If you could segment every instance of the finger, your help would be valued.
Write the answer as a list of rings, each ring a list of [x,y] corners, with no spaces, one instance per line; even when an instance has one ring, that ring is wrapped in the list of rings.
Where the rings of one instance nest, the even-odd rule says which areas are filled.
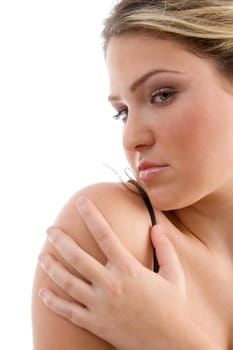
[[[163,229],[160,225],[156,225],[152,227],[151,234],[152,238],[152,242],[156,250],[156,254],[160,268],[159,269],[159,275],[169,281],[183,288],[184,286],[184,273],[177,254],[174,247],[167,237],[165,233],[164,234]]]
[[[86,198],[79,198],[77,202],[77,207],[89,231],[92,235],[96,241],[96,242],[107,258],[114,265],[119,266],[123,263],[128,259],[132,259],[133,257],[123,245],[117,236],[113,231],[103,216],[100,212],[94,205],[91,201]]]
[[[74,324],[82,328],[87,328],[88,325],[90,321],[89,318],[90,311],[82,306],[68,301],[58,296],[54,293],[48,289],[42,288],[39,292],[39,296],[46,306],[54,312],[73,323]]]
[[[41,254],[39,257],[40,264],[43,269],[52,280],[62,289],[76,301],[86,306],[90,306],[91,302],[93,299],[93,292],[91,286],[87,283],[80,279],[74,276],[67,270],[56,260],[52,256],[48,254]]]
[[[64,260],[76,271],[83,277],[88,281],[96,285],[104,285],[108,277],[108,272],[104,266],[93,257],[80,248],[78,244],[68,235],[61,230],[55,227],[51,227],[47,230],[50,241],[54,247],[59,253]]]

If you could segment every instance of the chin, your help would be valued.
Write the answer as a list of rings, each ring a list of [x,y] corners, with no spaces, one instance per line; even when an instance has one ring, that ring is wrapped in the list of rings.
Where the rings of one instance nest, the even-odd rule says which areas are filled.
[[[171,191],[159,191],[156,189],[152,190],[154,189],[147,190],[145,189],[151,202],[152,206],[158,210],[163,211],[170,211],[175,210],[182,209],[191,205],[195,202],[190,200],[186,198],[180,196],[179,197],[177,193],[174,193],[173,196]]]

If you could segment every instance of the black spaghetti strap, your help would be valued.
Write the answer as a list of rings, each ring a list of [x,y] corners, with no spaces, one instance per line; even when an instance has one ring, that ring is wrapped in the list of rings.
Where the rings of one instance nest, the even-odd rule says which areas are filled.
[[[147,194],[144,190],[135,180],[131,179],[128,182],[134,185],[137,189],[140,195],[143,199],[149,212],[149,213],[151,220],[152,225],[153,227],[156,223],[156,219],[152,205]],[[159,269],[159,266],[156,254],[154,247],[153,248],[153,271],[157,273]]]

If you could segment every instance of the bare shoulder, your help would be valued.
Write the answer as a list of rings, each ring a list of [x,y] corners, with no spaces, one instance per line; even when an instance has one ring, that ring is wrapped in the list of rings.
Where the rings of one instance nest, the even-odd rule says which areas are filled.
[[[79,197],[87,196],[91,200],[101,212],[126,247],[144,264],[149,267],[152,263],[152,250],[149,235],[150,225],[151,227],[149,215],[142,199],[133,188],[125,188],[123,184],[119,183],[100,183],[83,188],[72,196],[63,207],[55,220],[54,225],[59,227],[72,237],[85,250],[99,261],[105,263],[106,259],[87,229],[80,216],[76,207],[76,202]],[[61,350],[85,349],[106,350],[113,349],[111,345],[98,338],[86,331],[73,325],[52,312],[45,307],[38,296],[39,289],[43,287],[52,289],[55,293],[64,297],[68,300],[72,299],[51,281],[41,268],[37,266],[34,279],[32,297],[32,318],[33,330],[34,350],[49,350],[55,348]],[[61,258],[54,249],[47,239],[46,239],[42,250],[51,254],[59,261],[66,265],[69,270],[70,268]]]
[[[117,183],[97,183],[82,189],[73,195],[71,199],[64,206],[56,219],[55,224],[68,233],[85,249],[99,260],[105,262],[105,258],[83,223],[81,218],[78,213],[76,206],[76,202],[79,197],[86,196],[93,202],[128,249],[143,263],[149,265],[146,257],[150,243],[149,235],[149,231],[151,224],[149,215],[145,205],[141,197],[135,187],[129,184]]]

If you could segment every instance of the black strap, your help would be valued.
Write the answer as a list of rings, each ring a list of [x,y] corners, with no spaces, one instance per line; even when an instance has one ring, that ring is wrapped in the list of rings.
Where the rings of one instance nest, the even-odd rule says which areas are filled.
[[[143,199],[147,208],[148,209],[151,220],[152,225],[153,227],[156,223],[156,219],[153,208],[150,201],[148,196],[144,189],[134,180],[132,179],[131,178],[128,182],[134,185],[137,189],[140,195]],[[159,266],[155,250],[153,246],[153,271],[157,273],[159,270]]]

